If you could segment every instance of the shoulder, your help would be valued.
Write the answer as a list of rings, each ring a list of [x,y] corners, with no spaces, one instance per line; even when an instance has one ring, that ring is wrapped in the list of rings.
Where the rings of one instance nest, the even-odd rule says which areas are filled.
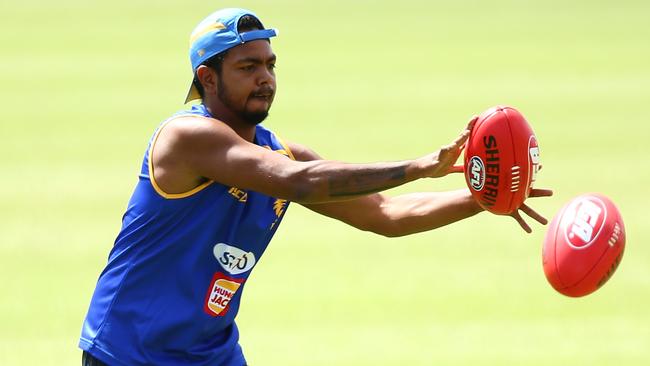
[[[173,143],[184,144],[193,144],[203,142],[237,142],[241,139],[229,126],[213,118],[195,115],[183,115],[169,119],[161,128],[160,137]]]
[[[171,119],[161,126],[151,147],[152,160],[157,167],[174,167],[183,166],[189,170],[194,163],[207,159],[216,155],[223,156],[236,147],[246,145],[245,141],[234,132],[228,125],[212,118],[193,115],[183,115]]]
[[[169,119],[166,124],[166,128],[171,131],[174,131],[178,133],[187,134],[214,131],[220,131],[231,130],[227,125],[214,118],[196,115],[179,115],[181,116],[176,116]]]

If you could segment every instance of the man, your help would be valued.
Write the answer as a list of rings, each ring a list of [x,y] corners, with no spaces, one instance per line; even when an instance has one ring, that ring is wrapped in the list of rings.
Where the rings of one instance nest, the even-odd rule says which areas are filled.
[[[272,132],[259,125],[266,117],[273,101],[276,87],[274,71],[276,59],[268,40],[276,35],[275,29],[265,29],[254,13],[242,9],[224,9],[210,15],[196,27],[191,36],[190,57],[195,77],[186,101],[199,98],[203,102],[164,121],[154,134],[145,153],[139,180],[124,216],[122,228],[111,251],[106,267],[100,276],[83,327],[80,342],[84,365],[245,365],[235,320],[245,282],[276,231],[290,201],[302,204],[316,212],[338,219],[360,229],[388,236],[398,236],[433,229],[473,215],[482,211],[467,190],[439,193],[417,193],[390,198],[376,193],[417,179],[441,177],[457,169],[455,163],[476,119],[472,119],[457,139],[440,150],[415,160],[367,164],[350,164],[325,160],[306,147],[293,143],[284,143]],[[524,204],[521,209],[542,224],[547,221]],[[550,191],[534,190],[532,196],[550,195]],[[529,232],[528,226],[516,212],[513,216]]]

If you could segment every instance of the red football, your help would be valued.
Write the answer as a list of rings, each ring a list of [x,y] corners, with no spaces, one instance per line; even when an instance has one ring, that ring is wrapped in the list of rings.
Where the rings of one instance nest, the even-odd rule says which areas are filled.
[[[567,296],[576,297],[584,296],[593,292],[603,285],[613,274],[621,260],[625,245],[625,231],[623,222],[619,211],[609,198],[599,194],[585,194],[574,198],[565,205],[553,219],[548,229],[544,242],[542,257],[545,275],[551,285],[559,292]]]
[[[531,127],[522,114],[512,107],[504,106],[497,106],[489,109],[481,114],[472,131],[466,145],[464,159],[464,171],[467,184],[473,196],[484,209],[496,214],[508,214],[518,209],[528,196],[539,167],[539,145]]]

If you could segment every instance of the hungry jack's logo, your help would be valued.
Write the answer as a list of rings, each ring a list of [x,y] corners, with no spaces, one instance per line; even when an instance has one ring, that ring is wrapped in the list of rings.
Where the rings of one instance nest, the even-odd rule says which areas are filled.
[[[230,303],[245,280],[244,278],[240,279],[235,279],[227,276],[217,271],[213,277],[207,292],[204,304],[204,311],[208,314],[214,317],[219,316],[223,316],[228,312]]]

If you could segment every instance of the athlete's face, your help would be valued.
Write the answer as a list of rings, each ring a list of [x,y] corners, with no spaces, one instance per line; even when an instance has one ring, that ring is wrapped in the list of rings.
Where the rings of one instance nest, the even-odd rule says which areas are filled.
[[[217,80],[217,95],[220,102],[243,120],[251,124],[257,124],[263,121],[267,116],[275,95],[276,85],[274,68],[275,68],[276,57],[271,48],[270,43],[266,40],[255,40],[233,48],[228,51],[223,61],[221,72]]]

